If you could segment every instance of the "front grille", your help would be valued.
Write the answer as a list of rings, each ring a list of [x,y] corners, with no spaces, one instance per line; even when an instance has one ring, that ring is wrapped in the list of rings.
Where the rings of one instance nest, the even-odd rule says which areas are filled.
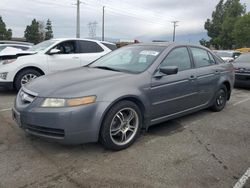
[[[28,130],[29,132],[38,134],[44,136],[49,137],[64,138],[65,134],[63,129],[59,129],[44,127],[33,125],[27,124],[29,125],[25,124],[27,125],[24,125],[24,129]]]

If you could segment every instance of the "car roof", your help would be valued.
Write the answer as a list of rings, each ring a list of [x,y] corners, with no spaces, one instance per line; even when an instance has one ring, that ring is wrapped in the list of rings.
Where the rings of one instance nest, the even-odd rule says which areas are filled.
[[[4,40],[0,40],[0,44],[14,44],[27,45],[31,46],[34,44],[27,42],[14,41]]]
[[[147,43],[140,43],[134,44],[132,45],[143,46],[161,46],[165,47],[174,46],[178,47],[179,46],[186,46],[197,47],[205,49],[207,49],[207,48],[201,45],[192,44],[188,43],[172,42],[149,42]]]
[[[81,38],[54,38],[50,40],[64,41],[67,40],[82,40],[96,42],[103,42],[113,44],[115,43],[112,43],[104,41],[97,40],[93,39]]]

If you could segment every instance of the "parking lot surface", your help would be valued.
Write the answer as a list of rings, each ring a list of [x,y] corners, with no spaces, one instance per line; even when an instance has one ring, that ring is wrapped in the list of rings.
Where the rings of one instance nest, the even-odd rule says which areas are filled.
[[[216,187],[220,188],[225,187],[233,187],[242,176],[250,168],[250,90],[240,89],[234,90],[230,101],[222,112],[217,113],[205,110],[155,126],[150,128],[148,132],[142,134],[138,140],[129,148],[123,151],[115,152],[105,150],[102,146],[97,143],[72,146],[67,146],[45,141],[45,140],[31,136],[27,136],[14,122],[11,117],[11,109],[16,93],[2,89],[0,92],[0,187],[9,188],[17,187],[22,188],[45,187],[74,187],[78,188],[87,187],[166,187],[177,188]],[[244,187],[250,187],[249,179]]]

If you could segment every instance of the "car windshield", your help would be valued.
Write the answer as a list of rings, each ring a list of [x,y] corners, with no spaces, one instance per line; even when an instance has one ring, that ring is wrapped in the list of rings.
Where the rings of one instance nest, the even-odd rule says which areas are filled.
[[[49,40],[45,41],[33,46],[29,49],[27,50],[32,51],[38,52],[44,50],[57,42],[59,41],[57,40]]]
[[[250,53],[245,53],[247,54],[242,54],[234,61],[238,63],[239,61],[239,63],[242,62],[246,63],[246,62],[250,63]]]
[[[122,48],[115,51],[99,59],[90,65],[90,67],[98,68],[102,68],[110,70],[114,70],[124,72],[136,73],[140,73],[146,70],[156,59],[164,49],[164,47],[162,46],[129,46]]]

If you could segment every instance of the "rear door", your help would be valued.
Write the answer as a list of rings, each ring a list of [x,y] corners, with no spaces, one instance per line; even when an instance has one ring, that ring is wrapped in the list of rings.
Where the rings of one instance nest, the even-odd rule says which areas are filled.
[[[49,71],[51,72],[55,72],[68,69],[79,67],[81,66],[80,58],[80,54],[77,54],[76,51],[77,46],[76,45],[76,41],[72,40],[68,41],[65,41],[60,43],[56,45],[53,49],[57,49],[61,51],[57,54],[47,55],[47,58],[49,66]]]
[[[93,41],[91,41],[79,40],[78,42],[77,40],[78,48],[78,52],[80,56],[80,61],[82,66],[84,66],[94,61],[100,57],[106,54],[107,52],[97,43]]]
[[[167,118],[172,115],[174,115],[190,109],[197,106],[196,95],[197,97],[197,82],[195,72],[193,68],[189,53],[187,47],[179,47],[172,50],[163,61],[160,65],[160,67],[169,66],[178,66],[178,73],[173,75],[165,75],[160,77],[155,75],[152,79],[151,88],[152,117],[152,122],[159,120]]]
[[[220,67],[216,62],[210,52],[204,49],[196,47],[190,47],[190,51],[191,51],[195,66],[196,74],[197,75],[198,93],[197,99],[200,103],[202,105],[206,105],[214,96],[216,89],[220,76],[220,71],[221,73]]]

